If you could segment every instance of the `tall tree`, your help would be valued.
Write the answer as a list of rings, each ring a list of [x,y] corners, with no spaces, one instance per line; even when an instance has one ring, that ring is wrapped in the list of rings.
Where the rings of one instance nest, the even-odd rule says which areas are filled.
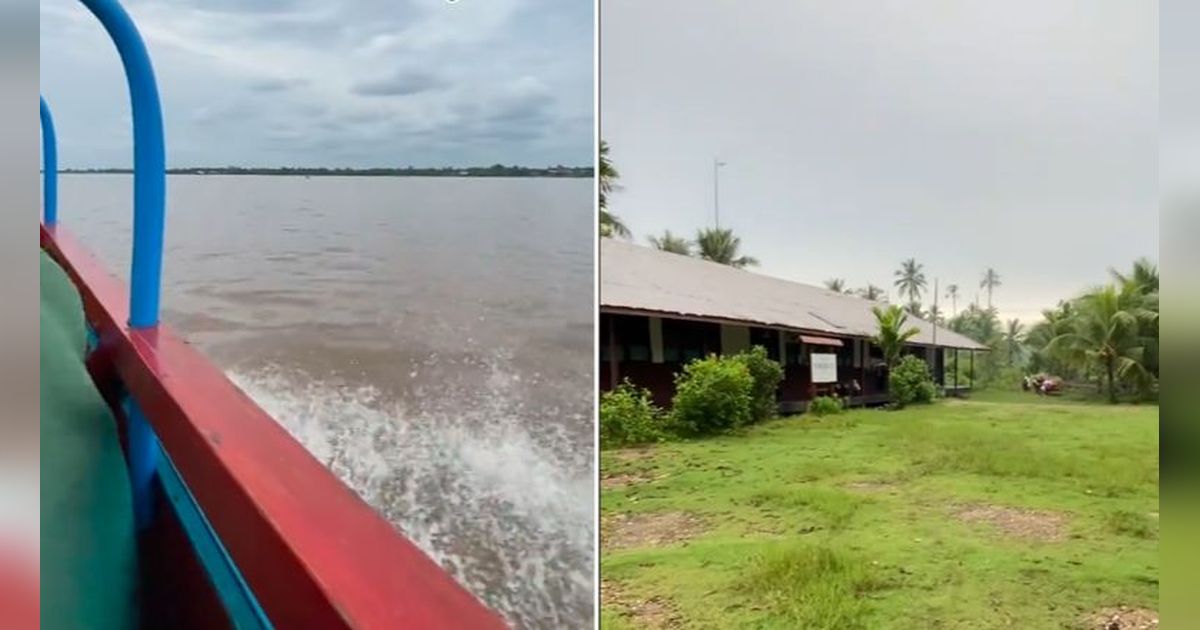
[[[867,286],[858,290],[858,295],[866,299],[874,301],[881,301],[886,297],[885,292],[883,289],[872,284],[868,284]]]
[[[1147,341],[1142,332],[1142,322],[1157,322],[1158,314],[1144,307],[1140,298],[1129,285],[1121,287],[1110,285],[1090,292],[1076,301],[1076,312],[1068,331],[1055,337],[1047,347],[1048,351],[1098,366],[1106,380],[1109,402],[1117,402],[1117,381],[1122,380],[1134,383],[1144,392],[1152,386],[1153,376],[1143,363]]]
[[[687,256],[691,256],[691,243],[686,239],[680,236],[675,235],[669,230],[665,230],[662,236],[657,237],[653,236],[648,237],[649,241],[654,248],[659,250]]]
[[[946,297],[950,298],[952,303],[952,317],[957,317],[957,298],[959,294],[959,288],[957,284],[951,284],[947,286],[947,293]]]
[[[599,201],[599,229],[601,237],[613,237],[630,238],[631,232],[619,217],[607,211],[607,199],[609,194],[616,189],[616,182],[620,175],[612,163],[608,155],[609,149],[606,141],[601,140],[599,150]]]
[[[976,381],[986,383],[997,376],[1003,364],[1002,343],[1002,326],[995,309],[980,308],[974,304],[969,304],[946,323],[946,327],[988,347],[991,351],[975,357],[975,372],[973,376]]]
[[[945,319],[940,307],[935,304],[930,306],[928,310],[924,314],[924,318],[933,323],[940,325],[944,324]]]
[[[995,309],[984,309],[970,303],[967,308],[951,319],[948,323],[948,328],[966,336],[982,344],[994,347],[1000,342],[1000,326]]]
[[[1159,293],[1159,272],[1157,266],[1148,259],[1143,257],[1135,261],[1131,273],[1125,274],[1110,268],[1110,274],[1119,284],[1133,284],[1139,292],[1143,294]]]
[[[878,324],[878,332],[872,339],[872,343],[881,348],[886,363],[889,369],[895,366],[900,360],[904,345],[908,340],[919,333],[919,329],[914,326],[906,327],[908,316],[900,306],[892,305],[885,308],[877,306],[871,307]]]
[[[1053,309],[1042,310],[1042,320],[1030,327],[1025,337],[1025,344],[1029,350],[1029,369],[1036,372],[1045,372],[1066,377],[1076,376],[1075,367],[1057,354],[1048,351],[1047,347],[1054,338],[1070,331],[1075,312],[1075,302],[1063,300]]]
[[[925,319],[926,314],[920,301],[912,300],[904,307],[908,312],[915,317]]]
[[[994,269],[989,267],[984,273],[979,286],[986,289],[987,293],[987,305],[989,309],[992,308],[992,304],[993,290],[997,287],[1001,286],[1001,280],[999,275]]]
[[[602,209],[599,212],[599,232],[602,237],[610,238],[615,237],[628,238],[631,236],[631,232],[625,224],[616,216],[606,210]]]
[[[824,284],[825,288],[829,290],[838,293],[849,294],[853,292],[846,288],[846,284],[843,278],[833,278],[825,281]]]
[[[913,257],[901,262],[901,267],[893,273],[896,278],[894,284],[898,289],[901,296],[907,296],[910,302],[919,302],[923,291],[927,284],[922,265],[917,263]]]
[[[749,256],[739,255],[740,243],[740,238],[736,237],[730,229],[707,228],[698,231],[695,241],[699,256],[704,259],[739,268],[758,264],[757,259]]]
[[[1024,325],[1016,318],[1008,320],[1003,337],[1004,342],[1007,353],[1007,360],[1009,365],[1015,365],[1017,359],[1020,355],[1025,334],[1024,329]]]
[[[1123,291],[1129,294],[1141,296],[1140,305],[1144,308],[1158,313],[1159,307],[1159,272],[1157,266],[1146,258],[1140,258],[1134,262],[1131,274],[1124,274],[1110,268],[1110,273],[1119,284]],[[1159,373],[1159,338],[1158,323],[1156,319],[1154,322],[1142,321],[1141,335],[1146,338],[1144,365],[1157,377]]]

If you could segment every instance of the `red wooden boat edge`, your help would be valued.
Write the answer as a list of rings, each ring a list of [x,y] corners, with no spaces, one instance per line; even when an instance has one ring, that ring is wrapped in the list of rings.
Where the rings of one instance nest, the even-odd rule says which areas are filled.
[[[3,619],[4,627],[11,630],[35,630],[40,627],[40,586],[36,558],[30,559],[24,548],[18,549],[11,547],[7,543],[0,543],[0,619]]]
[[[485,606],[331,473],[211,363],[161,323],[156,329],[130,330],[126,289],[66,229],[41,225],[41,247],[62,265],[81,292],[87,319],[99,336],[98,356],[111,358],[113,368],[149,419],[159,439],[272,623],[279,627],[378,628],[418,627],[441,628],[503,628],[502,618]]]

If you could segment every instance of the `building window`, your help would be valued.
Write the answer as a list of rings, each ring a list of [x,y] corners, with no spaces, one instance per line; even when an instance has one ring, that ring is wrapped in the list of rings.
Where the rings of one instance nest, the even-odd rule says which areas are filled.
[[[720,324],[673,319],[662,319],[663,359],[665,363],[686,363],[720,351]]]
[[[803,344],[793,335],[789,335],[785,343],[785,358],[784,365],[802,366],[807,365],[807,359]]]
[[[612,322],[613,330],[615,334],[619,361],[646,362],[651,361],[649,321],[647,317],[632,315],[614,315]]]
[[[750,344],[765,347],[769,359],[780,362],[778,336],[780,332],[774,329],[756,328],[750,328]]]
[[[837,358],[837,365],[841,368],[848,368],[852,367],[853,361],[853,340],[844,340],[842,347],[832,348],[830,350],[836,350]]]

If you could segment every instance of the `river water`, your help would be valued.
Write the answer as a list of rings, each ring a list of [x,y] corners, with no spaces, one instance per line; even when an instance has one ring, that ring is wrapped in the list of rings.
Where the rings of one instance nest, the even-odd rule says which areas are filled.
[[[513,179],[334,177],[169,176],[163,319],[199,348],[311,452],[484,601],[516,625],[531,628],[590,627],[592,616],[593,464],[592,181],[583,179]],[[127,279],[131,216],[131,177],[124,175],[66,175],[60,178],[60,220],[120,276]]]

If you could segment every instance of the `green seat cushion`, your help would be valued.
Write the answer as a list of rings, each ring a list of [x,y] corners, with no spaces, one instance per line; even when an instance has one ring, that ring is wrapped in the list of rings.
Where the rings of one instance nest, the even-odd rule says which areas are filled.
[[[40,269],[41,303],[40,307],[41,573],[41,623],[43,628],[123,629],[136,627],[136,594],[137,572],[136,543],[129,480],[113,416],[96,389],[84,366],[86,331],[80,295],[63,270],[42,251]]]

